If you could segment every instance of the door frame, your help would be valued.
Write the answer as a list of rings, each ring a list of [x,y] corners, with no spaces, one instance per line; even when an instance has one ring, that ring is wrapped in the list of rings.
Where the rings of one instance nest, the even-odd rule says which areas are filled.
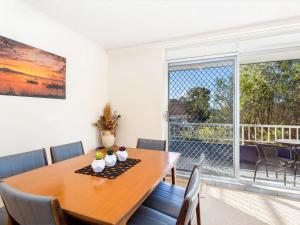
[[[169,74],[168,70],[169,64],[176,63],[192,61],[197,61],[200,63],[210,62],[212,61],[223,60],[234,59],[235,63],[234,65],[235,73],[233,81],[234,81],[234,85],[233,108],[233,159],[234,157],[233,164],[233,177],[229,177],[232,179],[239,180],[240,168],[240,125],[240,111],[239,113],[240,105],[240,93],[239,88],[240,90],[239,83],[240,78],[239,63],[239,52],[230,52],[230,53],[214,55],[184,58],[168,60],[165,60],[164,67],[164,94],[165,92],[164,101],[164,105],[163,107],[164,111],[163,118],[164,116],[163,123],[163,137],[167,142],[167,150],[168,152],[169,140],[169,125],[168,121],[169,117],[168,109],[169,105],[168,106],[169,100]],[[216,177],[213,175],[209,175],[207,176]]]

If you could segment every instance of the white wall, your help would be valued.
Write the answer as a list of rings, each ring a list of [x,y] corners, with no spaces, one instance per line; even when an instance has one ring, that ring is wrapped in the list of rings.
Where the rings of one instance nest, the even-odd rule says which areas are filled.
[[[86,151],[88,151],[99,145],[98,134],[92,123],[99,117],[104,104],[108,101],[107,88],[107,54],[103,49],[94,43],[83,37],[78,35],[53,21],[45,15],[34,10],[21,1],[11,0],[0,0],[1,9],[0,18],[0,35],[50,52],[67,58],[66,87],[67,95],[66,100],[39,98],[4,96],[0,96],[0,156],[22,152],[44,147],[49,151],[49,146],[82,140]]]
[[[146,46],[113,51],[109,52],[109,96],[112,107],[120,113],[122,117],[120,120],[119,129],[117,135],[117,144],[134,147],[138,137],[153,138],[161,139],[163,136],[163,130],[162,126],[163,122],[164,106],[164,56],[164,50],[160,47]]]

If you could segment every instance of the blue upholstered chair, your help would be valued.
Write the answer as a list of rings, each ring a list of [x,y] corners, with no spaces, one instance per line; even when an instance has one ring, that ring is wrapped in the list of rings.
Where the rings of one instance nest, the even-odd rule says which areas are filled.
[[[184,197],[180,196],[174,196],[172,197],[167,195],[165,196],[160,194],[158,197],[154,191],[146,201],[144,205],[139,208],[129,221],[127,225],[186,225],[191,224],[195,214],[196,216],[198,225],[202,224],[201,223],[200,212],[200,199],[199,195],[200,189],[200,175],[199,168],[195,166],[192,173],[187,187],[183,194]]]
[[[9,215],[8,220],[13,224],[17,223],[21,225],[37,225],[41,224],[54,225],[59,225],[66,224],[65,219],[64,221],[63,213],[60,207],[58,200],[54,198],[50,197],[39,196],[25,193],[19,191],[2,182],[0,185],[0,193],[4,203]]]
[[[37,150],[8,156],[0,157],[0,180],[10,176],[16,175],[25,172],[38,168],[48,165],[48,163],[45,149],[39,149],[41,150]],[[7,213],[4,207],[0,207],[0,225],[1,225],[7,224]]]
[[[50,147],[51,156],[52,160],[52,163],[54,163],[68,159],[78,156],[83,155],[84,153],[84,151],[83,146],[81,141],[77,142],[62,145]]]
[[[5,207],[1,207],[0,210],[0,225],[7,225],[7,213]]]
[[[152,208],[165,214],[174,218],[177,218],[179,215],[179,213],[188,189],[193,180],[197,178],[194,176],[199,176],[198,170],[198,166],[195,166],[192,172],[186,189],[182,188],[182,187],[165,183],[160,183],[156,189],[150,194],[143,204],[144,205],[148,207]]]
[[[143,149],[156,150],[165,151],[166,149],[166,141],[164,140],[156,140],[150,139],[138,138],[137,144],[137,148]]]
[[[27,152],[1,157],[0,158],[0,180],[10,176],[16,175],[24,172],[28,171],[48,165],[48,163],[45,149],[41,149],[33,151]]]

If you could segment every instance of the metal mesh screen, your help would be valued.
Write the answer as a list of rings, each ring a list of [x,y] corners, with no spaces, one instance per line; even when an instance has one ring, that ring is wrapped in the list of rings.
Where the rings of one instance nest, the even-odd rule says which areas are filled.
[[[169,64],[168,70],[169,78],[169,151],[181,152],[181,157],[177,167],[180,170],[185,170],[190,171],[194,164],[198,164],[204,173],[218,175],[233,176],[233,89],[233,79],[235,70],[234,65],[235,59],[225,60],[201,63],[192,61],[188,62]]]

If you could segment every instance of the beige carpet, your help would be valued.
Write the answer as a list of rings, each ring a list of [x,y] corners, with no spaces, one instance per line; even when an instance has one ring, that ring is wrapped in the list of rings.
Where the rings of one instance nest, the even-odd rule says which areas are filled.
[[[228,189],[207,185],[203,185],[202,197],[204,196],[201,200],[201,207],[202,225],[279,225],[300,225],[300,202],[271,196]]]
[[[288,199],[267,195],[230,189],[202,184],[201,193],[201,216],[202,225],[300,225],[300,201],[295,201]],[[187,184],[187,180],[183,179],[177,179],[177,185],[185,187]],[[166,181],[170,182],[169,176]]]

